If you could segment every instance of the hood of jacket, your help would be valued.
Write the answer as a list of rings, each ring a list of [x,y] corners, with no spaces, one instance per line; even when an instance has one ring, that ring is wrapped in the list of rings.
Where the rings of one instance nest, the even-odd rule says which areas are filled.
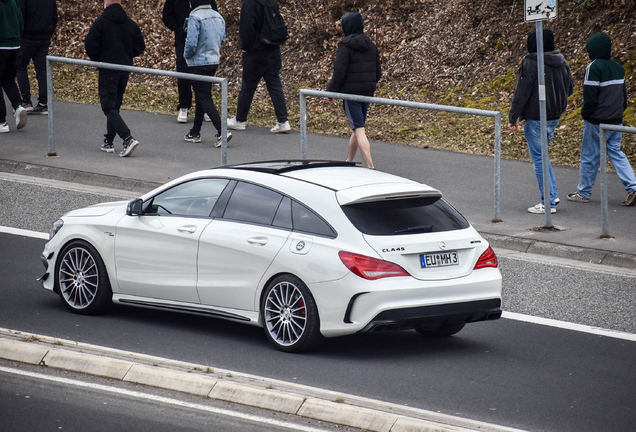
[[[345,37],[353,34],[359,34],[363,33],[364,29],[364,23],[361,14],[357,12],[352,12],[342,19],[341,23]]]
[[[123,23],[127,21],[128,17],[121,4],[114,3],[110,5],[104,10],[103,14],[104,18],[115,23]]]
[[[553,51],[555,50],[554,36],[553,32],[547,29],[543,29],[543,48],[544,52]],[[529,53],[537,53],[537,36],[536,31],[529,34],[527,40],[527,47]]]
[[[544,66],[548,67],[557,68],[561,67],[565,64],[567,64],[567,62],[562,54],[557,50],[552,51],[548,51],[544,52]],[[525,57],[533,61],[536,66],[537,54],[535,51],[534,53],[529,54]]]
[[[340,42],[352,50],[359,51],[363,52],[369,50],[371,46],[371,41],[368,36],[363,33],[359,34],[355,33],[357,34],[352,34],[344,38],[344,39]]]
[[[587,41],[586,46],[588,54],[591,60],[600,59],[611,59],[611,40],[610,36],[604,33],[596,33],[590,37]]]

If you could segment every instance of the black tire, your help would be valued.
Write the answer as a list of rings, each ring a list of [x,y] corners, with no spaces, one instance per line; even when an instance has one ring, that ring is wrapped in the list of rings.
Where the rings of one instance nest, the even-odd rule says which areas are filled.
[[[419,334],[426,337],[435,337],[440,338],[445,337],[449,337],[456,334],[463,329],[466,323],[464,322],[459,322],[457,323],[453,323],[445,324],[433,329],[415,329]]]
[[[277,277],[269,283],[264,292],[261,308],[265,333],[270,342],[279,350],[287,352],[298,352],[307,351],[318,346],[324,340],[320,332],[320,323],[319,316],[315,301],[306,285],[298,278],[292,275],[282,275]]]
[[[85,241],[77,240],[65,246],[59,256],[56,267],[56,289],[66,307],[74,313],[85,315],[97,314],[106,311],[112,304],[112,291],[107,272],[102,259],[94,247]]]

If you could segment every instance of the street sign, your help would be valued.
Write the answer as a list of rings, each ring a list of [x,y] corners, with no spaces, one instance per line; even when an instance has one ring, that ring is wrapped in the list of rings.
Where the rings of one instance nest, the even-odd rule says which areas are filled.
[[[554,19],[557,17],[557,0],[525,0],[524,17],[525,22],[533,22]]]

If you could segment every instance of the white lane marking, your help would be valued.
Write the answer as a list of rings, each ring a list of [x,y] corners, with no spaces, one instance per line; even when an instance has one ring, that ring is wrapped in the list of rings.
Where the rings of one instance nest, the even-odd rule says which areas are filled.
[[[28,237],[37,238],[47,240],[49,239],[49,234],[45,233],[28,230],[23,229],[0,226],[0,233],[4,233],[23,236]]]
[[[8,368],[0,366],[0,372],[4,372],[24,376],[51,381],[57,383],[69,385],[113,393],[126,396],[182,407],[205,411],[214,414],[222,415],[274,426],[286,428],[306,432],[327,432],[327,430],[310,427],[250,414],[246,414],[225,409],[181,401],[176,399],[149,394],[100,384],[91,383],[65,378],[51,376],[33,372]]]
[[[112,189],[107,187],[87,185],[76,183],[44,178],[8,173],[0,173],[0,180],[34,185],[42,187],[50,187],[63,190],[68,190],[85,193],[115,197],[119,197],[123,199],[131,199],[138,198],[146,192],[138,192],[126,190]]]
[[[611,330],[590,326],[561,321],[545,318],[504,311],[502,314],[502,318],[537,324],[586,333],[631,341],[636,341],[636,334],[629,333],[615,330]]]

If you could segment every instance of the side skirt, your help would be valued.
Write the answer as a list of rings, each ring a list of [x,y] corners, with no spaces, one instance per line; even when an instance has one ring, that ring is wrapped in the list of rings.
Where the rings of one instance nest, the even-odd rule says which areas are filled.
[[[122,294],[114,293],[112,299],[114,303],[125,305],[178,312],[219,318],[259,326],[259,313],[255,311],[248,311],[214,307],[206,305],[187,303],[126,295]]]

